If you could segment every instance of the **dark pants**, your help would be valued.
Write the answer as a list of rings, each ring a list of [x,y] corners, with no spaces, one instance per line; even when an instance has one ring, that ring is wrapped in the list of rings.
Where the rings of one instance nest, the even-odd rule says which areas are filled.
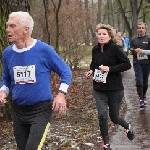
[[[137,90],[138,95],[140,100],[143,100],[144,97],[146,97],[146,93],[148,88],[148,80],[149,76],[150,64],[143,64],[133,63],[134,70],[135,74],[135,78]]]
[[[126,129],[128,129],[128,124],[124,119],[119,117],[119,111],[122,99],[124,95],[124,91],[123,90],[109,91],[98,91],[94,90],[94,97],[96,101],[96,104],[98,112],[99,125],[101,133],[104,143],[105,144],[109,144],[108,126],[108,106],[109,108],[109,115],[111,120],[114,124],[118,124],[125,128]]]
[[[18,148],[20,150],[34,150],[41,149],[50,125],[50,119],[52,111],[52,101],[44,101],[31,106],[19,106],[14,103],[13,104],[13,118],[14,134]]]

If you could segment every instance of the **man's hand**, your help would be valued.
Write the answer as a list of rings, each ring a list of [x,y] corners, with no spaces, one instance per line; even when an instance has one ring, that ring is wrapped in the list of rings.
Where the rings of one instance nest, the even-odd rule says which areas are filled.
[[[142,53],[142,49],[138,48],[134,50],[139,54]]]
[[[64,94],[59,92],[55,98],[54,99],[53,104],[53,108],[52,108],[54,112],[58,112],[60,116],[61,115],[65,115],[66,113],[66,99]]]
[[[7,103],[6,99],[7,95],[5,91],[1,91],[0,94],[0,106],[5,106],[6,101]]]

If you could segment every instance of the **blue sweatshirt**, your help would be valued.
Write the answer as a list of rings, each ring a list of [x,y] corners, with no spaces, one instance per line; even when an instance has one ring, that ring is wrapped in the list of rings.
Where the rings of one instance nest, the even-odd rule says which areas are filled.
[[[21,52],[13,49],[16,49],[14,44],[11,45],[6,48],[3,53],[3,59],[2,57],[3,64],[2,83],[2,87],[7,87],[11,92],[12,90],[12,100],[16,102],[19,105],[32,105],[39,102],[47,100],[51,100],[53,99],[52,94],[50,82],[51,83],[50,77],[51,79],[51,71],[53,71],[57,73],[61,78],[61,84],[68,85],[68,88],[71,82],[72,74],[72,73],[69,66],[63,61],[53,49],[51,46],[39,40],[35,40],[35,44],[28,49],[24,48],[25,49]]]

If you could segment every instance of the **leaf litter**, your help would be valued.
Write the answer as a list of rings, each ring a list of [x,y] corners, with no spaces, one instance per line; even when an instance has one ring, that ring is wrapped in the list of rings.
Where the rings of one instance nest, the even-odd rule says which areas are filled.
[[[80,69],[73,71],[73,76],[72,83],[69,89],[66,97],[67,101],[67,114],[64,116],[59,116],[54,112],[52,116],[51,126],[47,135],[46,141],[44,143],[42,150],[98,150],[102,147],[103,143],[98,124],[96,104],[92,94],[93,91],[92,86],[92,79],[86,79],[85,76],[86,70]],[[15,150],[17,149],[14,136],[13,135],[12,121],[7,120],[0,116],[0,150]],[[58,90],[60,79],[54,72],[53,74],[52,83],[51,81],[54,96],[56,95]],[[109,118],[108,122],[109,128],[109,134],[113,134],[118,125],[114,125]],[[126,105],[123,99],[120,111],[120,115],[123,117],[126,110]]]

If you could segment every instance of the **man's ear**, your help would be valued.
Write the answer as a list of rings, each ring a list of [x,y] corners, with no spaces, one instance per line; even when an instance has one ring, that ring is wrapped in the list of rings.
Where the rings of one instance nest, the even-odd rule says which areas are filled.
[[[24,27],[24,31],[25,35],[27,33],[29,33],[29,27]]]

